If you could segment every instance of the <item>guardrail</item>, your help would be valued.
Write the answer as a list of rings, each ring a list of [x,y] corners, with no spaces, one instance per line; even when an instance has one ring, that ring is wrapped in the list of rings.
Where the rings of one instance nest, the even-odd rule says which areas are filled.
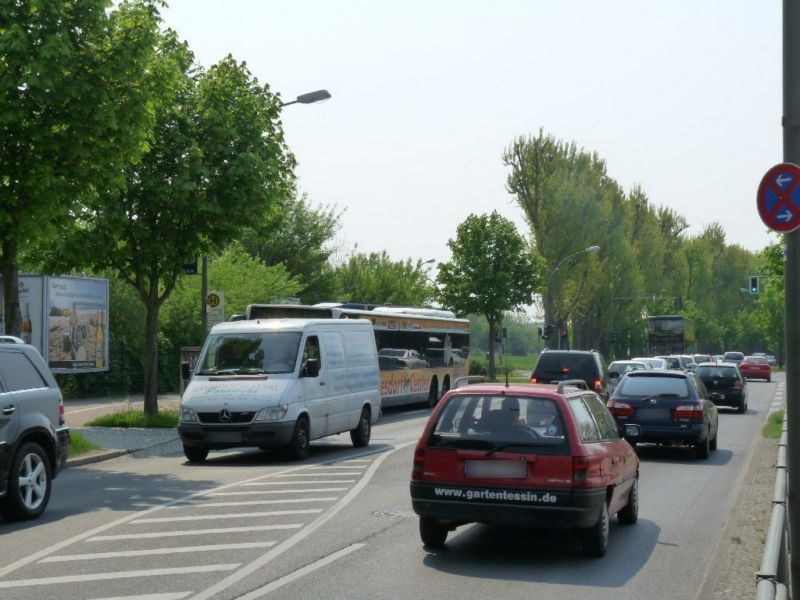
[[[788,479],[787,458],[788,438],[786,418],[784,415],[776,465],[776,473],[772,503],[772,509],[770,521],[760,568],[756,573],[756,600],[787,600],[789,596],[789,528],[787,508]]]

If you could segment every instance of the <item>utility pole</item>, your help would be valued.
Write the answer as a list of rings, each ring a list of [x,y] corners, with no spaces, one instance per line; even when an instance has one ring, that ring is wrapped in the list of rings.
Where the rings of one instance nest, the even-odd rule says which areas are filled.
[[[787,415],[789,480],[788,491],[789,545],[792,549],[790,563],[790,588],[794,594],[800,593],[800,517],[795,510],[800,504],[800,399],[800,320],[797,313],[800,294],[800,279],[798,272],[800,261],[800,229],[784,234],[785,248],[784,274],[785,278],[786,400]],[[795,0],[783,0],[783,158],[786,163],[800,164],[800,79],[798,72],[800,65],[800,4]]]

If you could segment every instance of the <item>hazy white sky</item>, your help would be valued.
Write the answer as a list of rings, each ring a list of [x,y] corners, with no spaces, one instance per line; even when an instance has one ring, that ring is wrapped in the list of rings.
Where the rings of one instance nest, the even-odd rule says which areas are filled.
[[[298,184],[313,202],[344,210],[339,242],[363,252],[386,250],[393,259],[449,259],[448,241],[468,214],[500,211],[528,235],[522,214],[504,188],[507,174],[500,155],[516,136],[544,131],[602,156],[610,173],[627,191],[638,182],[655,205],[669,206],[688,220],[692,233],[717,220],[725,229],[728,241],[756,251],[775,239],[760,221],[754,200],[762,173],[781,160],[781,12],[778,0],[464,0],[460,1],[252,0],[170,0],[163,19],[189,43],[200,63],[208,67],[229,52],[285,99],[324,87],[333,97],[322,104],[287,106],[283,121],[288,143],[298,159]],[[602,244],[589,225],[581,233],[587,244]]]

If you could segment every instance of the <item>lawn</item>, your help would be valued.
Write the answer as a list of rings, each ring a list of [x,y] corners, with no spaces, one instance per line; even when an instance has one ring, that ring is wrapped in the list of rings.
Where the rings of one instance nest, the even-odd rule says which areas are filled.
[[[87,423],[88,426],[117,427],[154,428],[173,428],[177,426],[178,422],[179,414],[177,410],[163,409],[154,415],[146,414],[142,411],[128,409],[97,418]]]

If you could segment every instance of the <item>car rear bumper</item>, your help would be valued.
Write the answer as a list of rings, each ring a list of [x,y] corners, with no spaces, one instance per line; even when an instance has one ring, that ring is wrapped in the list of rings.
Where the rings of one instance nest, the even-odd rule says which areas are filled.
[[[743,402],[746,394],[740,390],[721,390],[719,391],[709,391],[709,397],[715,405],[720,406],[738,407]]]
[[[412,481],[410,486],[413,510],[419,515],[432,518],[444,523],[455,525],[474,522],[549,528],[590,527],[596,523],[606,496],[605,488],[593,490],[543,490],[520,488],[489,488],[477,486],[443,485]],[[444,490],[461,496],[443,497]]]
[[[192,423],[179,423],[178,432],[183,444],[187,446],[200,446],[213,449],[217,449],[241,447],[279,447],[287,445],[291,439],[295,427],[295,422],[267,422],[239,425],[216,425],[212,426]]]
[[[641,422],[630,422],[640,426],[640,435],[634,438],[625,438],[629,441],[639,443],[683,444],[695,444],[704,441],[707,435],[707,430],[704,424],[689,425],[686,427],[664,426],[657,426]],[[621,423],[622,426],[630,423]]]

